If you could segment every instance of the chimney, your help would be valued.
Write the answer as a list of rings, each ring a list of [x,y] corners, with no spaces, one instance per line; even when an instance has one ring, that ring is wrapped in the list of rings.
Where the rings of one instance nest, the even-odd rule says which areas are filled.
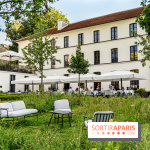
[[[5,48],[9,49],[9,45],[5,45]]]
[[[66,21],[59,19],[58,22],[58,30],[61,30],[69,25],[68,24]]]

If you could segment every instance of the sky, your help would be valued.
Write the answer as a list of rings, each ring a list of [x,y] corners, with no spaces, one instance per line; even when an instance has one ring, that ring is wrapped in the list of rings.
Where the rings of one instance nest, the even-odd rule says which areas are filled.
[[[56,1],[55,3],[50,5],[51,7],[55,7],[55,9],[60,11],[67,16],[67,17],[71,24],[72,23],[100,16],[108,14],[125,10],[133,9],[134,8],[141,7],[140,3],[141,3],[142,0],[58,0],[60,1]],[[2,32],[0,32],[0,44],[9,44],[11,43],[7,40],[6,39],[6,34]],[[3,29],[5,29],[5,25],[4,20],[3,21],[1,17],[0,19],[0,27]]]

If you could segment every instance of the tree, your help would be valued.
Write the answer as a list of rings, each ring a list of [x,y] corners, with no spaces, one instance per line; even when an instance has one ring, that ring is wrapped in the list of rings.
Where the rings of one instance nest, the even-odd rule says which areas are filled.
[[[19,44],[15,43],[15,40],[28,36],[35,34],[34,33],[33,29],[34,29],[38,23],[39,19],[42,23],[47,24],[48,28],[52,28],[57,27],[57,23],[58,19],[60,19],[64,20],[69,23],[69,21],[64,14],[63,14],[57,10],[50,8],[50,10],[45,14],[37,15],[37,16],[36,20],[31,18],[24,19],[21,21],[14,21],[8,24],[7,25],[7,29],[4,31],[7,33],[7,37],[9,38],[12,43],[12,46],[10,46],[10,50],[16,51],[17,53],[18,49],[18,45]]]
[[[12,16],[16,19],[19,19],[23,17],[23,18],[26,17],[30,17],[35,16],[35,18],[37,14],[42,13],[42,14],[47,12],[50,7],[48,6],[49,4],[54,2],[58,0],[1,0],[0,3],[0,15],[2,18],[7,20],[8,22]]]
[[[12,41],[12,45],[9,46],[9,49],[13,51],[18,52],[18,45],[19,44],[15,43],[15,40],[19,39],[22,37],[18,34],[20,29],[21,23],[18,21],[14,21],[9,24],[8,25],[6,30],[5,31],[7,34],[7,38],[11,39],[10,40],[11,43]]]
[[[47,62],[48,64],[49,60],[53,61],[55,58],[55,60],[61,62],[54,57],[53,56],[57,51],[59,47],[58,46],[54,46],[55,42],[53,41],[56,39],[50,39],[50,35],[47,35],[46,32],[47,26],[41,22],[40,21],[35,30],[34,31],[34,35],[32,37],[31,35],[30,41],[31,43],[29,45],[22,49],[23,54],[24,54],[27,65],[31,68],[32,68],[36,69],[34,70],[40,73],[41,77],[41,87],[40,91],[42,94],[43,90],[43,78],[44,76],[43,71],[44,63]]]
[[[72,57],[71,57],[69,65],[70,69],[68,69],[69,74],[70,73],[74,73],[75,75],[75,73],[79,74],[79,89],[80,87],[80,74],[87,74],[89,71],[88,66],[89,68],[89,63],[86,59],[85,61],[82,55],[81,50],[80,44],[79,46],[78,44],[76,51],[76,57],[72,55]],[[79,95],[80,93],[80,88],[79,90]]]
[[[144,6],[144,10],[142,11],[141,15],[136,18],[136,22],[138,22],[140,26],[147,34],[146,36],[137,35],[136,39],[137,37],[139,38],[137,43],[136,41],[135,44],[143,46],[143,49],[139,50],[139,52],[143,55],[143,59],[141,61],[143,66],[147,65],[146,64],[147,59],[149,62],[150,60],[150,1],[144,0],[141,3],[142,6]]]
[[[146,31],[145,32],[149,35],[150,35],[150,1],[148,0],[143,0],[141,3],[142,6],[144,6],[144,10],[142,12],[136,19],[136,20],[139,24],[142,29]]]
[[[145,37],[142,36],[142,35],[138,35],[136,36],[140,38],[141,39],[137,41],[139,42],[135,42],[135,44],[143,46],[143,47],[140,51],[139,49],[139,54],[140,52],[143,56],[142,60],[141,61],[142,65],[145,66],[146,64],[147,59],[149,62],[150,60],[150,35],[148,35]]]

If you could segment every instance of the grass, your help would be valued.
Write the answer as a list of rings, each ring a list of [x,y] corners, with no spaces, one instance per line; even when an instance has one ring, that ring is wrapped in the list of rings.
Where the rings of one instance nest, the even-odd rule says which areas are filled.
[[[2,119],[0,123],[0,149],[9,150],[17,149],[30,150],[92,150],[92,148],[96,148],[99,150],[112,149],[117,146],[119,150],[150,150],[150,97],[146,99],[144,98],[128,96],[130,97],[112,97],[108,98],[84,96],[76,95],[63,95],[59,94],[57,95],[53,95],[47,94],[42,97],[38,97],[35,95],[31,95],[23,99],[26,104],[30,103],[34,103],[36,107],[39,111],[39,121],[36,120],[36,116],[28,117],[24,120],[23,118],[19,118],[19,120],[15,120],[14,125],[10,120],[9,122]],[[125,121],[134,122],[139,122],[141,125],[141,141],[120,141],[116,142],[104,141],[92,141],[92,142],[88,139],[88,135],[87,130],[82,130],[83,122],[83,115],[88,115],[86,116],[92,117],[95,111],[109,111],[114,111],[114,120],[118,122],[127,122]],[[56,124],[53,119],[49,127],[48,126],[48,122],[51,115],[48,111],[53,109],[52,108],[54,100],[59,99],[64,99],[64,98],[69,100],[73,105],[73,116],[72,125],[70,128],[68,118],[64,119],[64,126],[62,129],[61,122],[58,124]]]

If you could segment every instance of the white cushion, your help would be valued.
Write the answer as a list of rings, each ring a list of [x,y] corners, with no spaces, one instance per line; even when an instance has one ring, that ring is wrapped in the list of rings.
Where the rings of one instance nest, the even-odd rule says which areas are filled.
[[[88,126],[88,122],[92,122],[92,120],[87,120],[89,121],[84,121],[84,124],[87,128]]]
[[[18,101],[14,102],[10,102],[12,106],[13,110],[14,111],[26,109],[26,107],[23,101]]]
[[[17,117],[23,116],[35,113],[39,112],[38,111],[37,109],[25,109],[16,111],[8,112],[8,117],[12,118]],[[0,116],[3,117],[7,117],[7,113],[4,113]]]
[[[13,110],[12,105],[9,103],[0,103],[0,108],[8,108],[8,112],[12,112]],[[0,114],[7,113],[7,110],[0,110]]]
[[[58,100],[54,101],[54,110],[55,110],[58,111],[56,110],[69,109],[70,111],[69,103],[67,99],[61,99],[63,100]]]
[[[71,112],[71,109],[58,109],[53,111],[56,113],[59,112]]]

